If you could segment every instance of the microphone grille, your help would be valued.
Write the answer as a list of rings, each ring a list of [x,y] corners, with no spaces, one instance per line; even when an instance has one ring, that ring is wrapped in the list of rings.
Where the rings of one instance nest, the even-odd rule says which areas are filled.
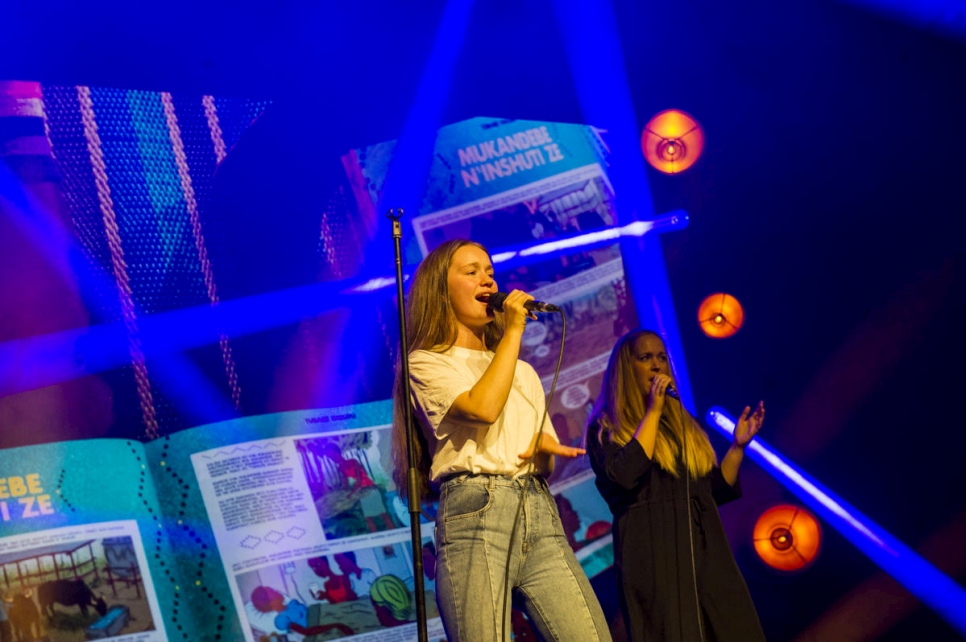
[[[499,312],[503,312],[503,304],[508,295],[504,292],[495,292],[488,297],[487,306],[491,309]]]

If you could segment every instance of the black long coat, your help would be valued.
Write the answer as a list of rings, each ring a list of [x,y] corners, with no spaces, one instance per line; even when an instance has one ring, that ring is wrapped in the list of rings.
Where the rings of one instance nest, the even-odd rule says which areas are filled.
[[[764,640],[764,635],[752,600],[724,533],[717,506],[740,497],[740,485],[729,486],[717,465],[703,478],[689,480],[682,463],[677,478],[663,470],[647,456],[639,442],[633,439],[623,447],[606,439],[601,442],[596,425],[590,425],[587,445],[598,488],[614,516],[613,529],[616,573],[623,614],[631,642],[693,642],[701,640],[695,594],[699,596],[705,640],[709,642],[755,642]],[[688,529],[688,500],[691,508],[691,538]],[[690,564],[693,539],[694,567]]]

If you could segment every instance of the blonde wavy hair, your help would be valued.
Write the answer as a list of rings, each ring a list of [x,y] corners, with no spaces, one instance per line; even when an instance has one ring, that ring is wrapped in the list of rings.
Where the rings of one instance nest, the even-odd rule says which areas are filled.
[[[611,353],[598,398],[588,424],[588,431],[593,430],[596,423],[600,441],[610,440],[622,446],[632,440],[646,411],[646,394],[639,387],[635,378],[632,362],[635,357],[633,353],[634,341],[643,336],[653,336],[664,342],[658,333],[643,328],[626,333],[618,340]],[[675,477],[679,476],[678,463],[682,460],[681,449],[685,445],[687,471],[696,478],[706,475],[717,462],[716,456],[706,432],[678,401],[667,397],[659,424],[652,458],[662,469]]]
[[[478,247],[489,255],[488,250],[480,244],[464,239],[455,239],[443,243],[428,254],[418,267],[411,281],[406,304],[407,318],[407,338],[409,351],[426,350],[443,353],[454,345],[457,335],[456,318],[449,300],[448,275],[455,252],[466,245]],[[401,497],[408,497],[408,459],[405,414],[402,398],[403,390],[403,373],[401,364],[397,359],[393,395],[393,416],[391,454],[393,469],[392,476]],[[429,481],[433,450],[429,441],[433,434],[430,427],[421,425],[415,411],[412,418],[420,430],[415,431],[416,460],[421,498],[431,498],[435,495]],[[503,328],[497,318],[484,329],[484,344],[488,350],[494,350],[503,336]]]

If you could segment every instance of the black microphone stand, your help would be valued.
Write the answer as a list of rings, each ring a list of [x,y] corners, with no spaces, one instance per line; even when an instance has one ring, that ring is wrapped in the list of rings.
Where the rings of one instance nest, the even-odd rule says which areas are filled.
[[[400,220],[404,213],[401,208],[390,208],[386,215],[392,222],[392,234],[394,242],[400,339],[400,366],[402,370],[402,383],[401,400],[403,404],[406,428],[408,471],[407,479],[409,512],[411,524],[411,539],[414,574],[418,640],[424,642],[428,641],[423,571],[422,547],[421,542],[419,474],[416,463],[414,424],[412,417],[407,330],[403,281],[401,241],[402,234]]]

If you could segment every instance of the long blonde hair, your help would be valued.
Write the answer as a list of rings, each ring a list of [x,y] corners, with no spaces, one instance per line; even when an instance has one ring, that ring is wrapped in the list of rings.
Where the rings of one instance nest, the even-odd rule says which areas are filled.
[[[663,341],[655,331],[639,329],[627,333],[618,340],[612,351],[604,377],[599,396],[588,424],[588,432],[597,424],[598,437],[601,441],[610,440],[622,446],[632,440],[646,411],[646,396],[636,382],[632,362],[634,341],[643,336],[654,336]],[[661,468],[675,477],[679,475],[678,464],[681,460],[681,445],[685,444],[686,466],[691,476],[697,478],[706,475],[717,461],[716,456],[706,432],[678,401],[667,397],[659,424],[652,458]]]
[[[443,243],[428,254],[418,267],[411,281],[406,305],[407,317],[407,338],[409,351],[426,350],[443,353],[454,345],[457,335],[456,318],[449,300],[448,275],[454,253],[465,245],[473,245],[488,253],[483,245],[464,239],[455,239]],[[393,418],[391,451],[393,470],[392,475],[399,494],[405,498],[408,494],[408,458],[405,415],[402,397],[403,391],[403,373],[401,364],[397,359],[393,397]],[[430,428],[419,423],[418,417],[414,412],[413,419],[419,428],[415,433],[416,467],[419,472],[420,498],[428,498],[434,495],[429,483],[432,455],[428,439],[432,432]],[[495,349],[503,335],[503,329],[497,319],[484,329],[484,344],[489,351]]]

